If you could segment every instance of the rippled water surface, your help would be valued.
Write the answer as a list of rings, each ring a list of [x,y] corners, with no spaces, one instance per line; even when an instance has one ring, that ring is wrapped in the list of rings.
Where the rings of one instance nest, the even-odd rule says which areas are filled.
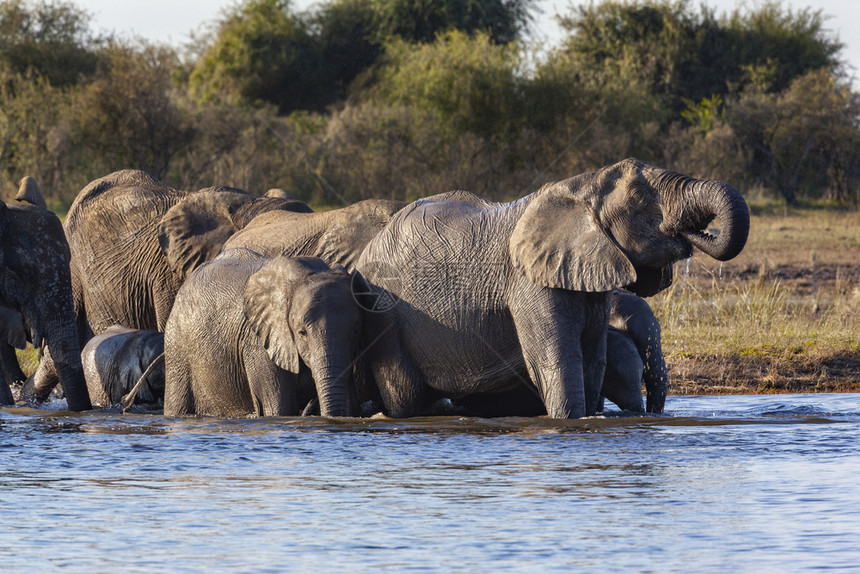
[[[780,396],[668,397],[666,417],[636,418],[611,417],[582,420],[425,418],[412,420],[291,418],[226,420],[166,417],[105,411],[81,414],[20,408],[0,410],[0,565],[8,572],[179,572],[544,571],[743,572],[856,571],[860,566],[860,395],[784,395]]]

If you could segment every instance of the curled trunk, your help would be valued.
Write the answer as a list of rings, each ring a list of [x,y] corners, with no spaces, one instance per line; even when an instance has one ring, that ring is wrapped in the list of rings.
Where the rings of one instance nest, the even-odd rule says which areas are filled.
[[[664,172],[658,177],[657,185],[663,192],[664,201],[670,215],[669,219],[675,232],[683,236],[695,247],[717,260],[724,261],[731,259],[738,255],[744,247],[748,236],[750,223],[748,207],[740,192],[732,186],[723,182],[698,180],[673,172]],[[719,219],[721,227],[719,234],[711,234],[706,228],[715,218]]]

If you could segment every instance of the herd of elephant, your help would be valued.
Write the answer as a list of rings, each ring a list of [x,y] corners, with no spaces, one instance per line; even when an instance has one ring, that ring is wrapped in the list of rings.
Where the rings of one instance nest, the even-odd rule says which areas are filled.
[[[723,262],[739,254],[746,243],[750,216],[742,194],[726,183],[694,179],[631,158],[598,170],[553,183],[510,203],[495,203],[461,190],[409,202],[373,199],[318,213],[280,189],[261,196],[219,186],[191,192],[172,189],[142,171],[122,170],[90,183],[78,194],[63,224],[47,209],[34,180],[24,178],[15,204],[0,203],[0,359],[5,380],[0,385],[0,404],[15,403],[9,384],[21,385],[18,401],[42,402],[59,383],[71,411],[144,402],[162,406],[166,415],[254,416],[292,415],[355,416],[380,411],[393,418],[430,414],[441,405],[452,412],[482,416],[520,415],[577,418],[601,412],[604,396],[626,411],[662,413],[669,380],[660,342],[660,326],[644,298],[670,286],[674,262],[691,256],[694,247]],[[29,342],[42,349],[38,368],[28,379],[20,370],[14,350]],[[707,229],[718,218],[720,233]]]

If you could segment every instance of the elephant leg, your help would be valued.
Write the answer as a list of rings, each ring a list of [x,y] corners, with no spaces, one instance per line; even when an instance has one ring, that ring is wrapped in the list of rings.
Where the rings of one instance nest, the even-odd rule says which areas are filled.
[[[594,305],[588,305],[586,309],[586,323],[581,338],[581,344],[583,359],[583,372],[586,406],[586,416],[593,416],[600,410],[601,388],[603,384],[606,368],[608,320],[609,316],[609,298],[605,300],[605,305],[600,304],[600,294],[587,294],[587,298],[596,300]]]
[[[38,402],[46,401],[52,390],[61,382],[53,360],[47,347],[43,347],[43,354],[35,371],[26,381],[20,392],[20,398],[26,400]]]
[[[633,339],[625,333],[610,328],[608,333],[606,354],[607,364],[601,394],[623,410],[638,412],[644,412],[644,407],[642,399],[642,389],[644,365]]]
[[[9,384],[6,378],[0,373],[0,378],[3,378],[0,381],[0,406],[6,406],[15,404],[14,398]]]
[[[511,308],[526,365],[530,376],[540,392],[549,416],[555,418],[578,418],[596,413],[605,366],[605,339],[608,326],[608,294],[574,292],[555,289],[541,289],[523,298],[524,304]]]
[[[428,404],[428,390],[423,378],[409,353],[402,347],[400,333],[396,325],[396,319],[385,313],[366,314],[364,327],[365,339],[372,341],[369,352],[372,376],[376,384],[387,415],[394,418],[405,418],[419,415]]]
[[[300,408],[297,394],[298,376],[279,368],[270,358],[264,347],[248,345],[243,352],[243,358],[249,387],[254,410],[257,416],[294,416],[299,414]]]
[[[21,369],[14,347],[6,344],[0,344],[0,366],[7,382],[11,385],[16,385],[21,384],[26,381],[27,377]]]
[[[11,389],[11,385],[17,385],[25,382],[27,378],[20,368],[15,350],[11,345],[0,343],[0,367],[2,367],[2,372],[0,372],[0,405],[13,405],[15,401]]]
[[[164,414],[170,416],[192,414],[196,413],[196,407],[191,382],[191,375],[190,366],[186,358],[181,356],[183,350],[179,349],[173,352],[165,351],[165,379]]]

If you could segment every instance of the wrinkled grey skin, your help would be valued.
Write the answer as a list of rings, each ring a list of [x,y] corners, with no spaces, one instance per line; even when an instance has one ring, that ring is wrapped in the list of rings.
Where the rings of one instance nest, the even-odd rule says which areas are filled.
[[[394,301],[365,316],[366,340],[378,339],[367,354],[387,413],[394,417],[412,416],[439,395],[453,398],[477,392],[500,392],[522,383],[533,384],[551,418],[576,418],[596,413],[605,369],[611,290],[624,286],[645,297],[671,284],[671,264],[691,255],[693,246],[722,261],[736,256],[746,244],[750,215],[740,192],[722,182],[700,181],[631,159],[544,187],[534,194],[510,203],[492,203],[466,192],[452,192],[417,201],[397,213],[387,227],[370,242],[355,266],[381,301]],[[717,216],[723,230],[717,238],[701,231]]]
[[[658,414],[663,412],[668,383],[668,371],[662,351],[660,326],[649,305],[640,297],[622,290],[616,290],[613,294],[607,335],[606,366],[598,411],[603,411],[603,398],[608,399],[624,411],[642,413],[646,411],[642,398],[642,386],[646,386],[648,399],[647,412]],[[541,399],[531,385],[521,384],[511,390],[492,394],[477,394],[459,398],[453,402],[462,414],[485,417],[514,416],[538,416],[547,414]]]
[[[597,411],[603,411],[603,398],[608,399],[624,411],[643,413],[644,409],[642,397],[642,389],[644,382],[644,364],[633,338],[627,334],[610,327],[607,333],[607,361],[604,379],[601,389],[601,403]]]
[[[644,364],[634,340],[630,335],[610,327],[607,333],[606,368],[597,412],[603,411],[603,398],[608,399],[623,410],[638,413],[644,412],[642,392]],[[475,416],[487,418],[515,416],[530,417],[546,415],[546,410],[540,396],[531,384],[522,383],[509,390],[496,393],[478,393],[458,398],[452,401],[452,406],[455,413],[464,416]]]
[[[27,342],[27,335],[22,316],[18,311],[4,307],[0,307],[0,377],[0,405],[14,405],[14,398],[10,387],[13,385],[18,386],[24,383],[26,376],[20,368],[15,349],[25,349]]]
[[[351,277],[342,267],[331,268],[320,259],[278,257],[270,259],[246,249],[229,249],[191,274],[179,292],[165,331],[166,386],[164,411],[166,415],[258,416],[297,415],[317,394],[322,416],[344,416],[350,413],[350,388],[352,384],[352,362],[360,334],[360,312],[351,290]]]
[[[191,192],[172,189],[146,173],[134,170],[123,170],[91,182],[79,194],[70,208],[63,227],[72,253],[71,270],[75,307],[81,344],[115,324],[134,329],[149,329],[163,331],[177,291],[189,272],[217,254],[226,239],[261,213],[272,210],[311,211],[306,205],[298,201],[280,198],[259,198],[240,190],[218,187]],[[35,373],[32,386],[28,384],[27,394],[36,399],[44,398],[57,381],[53,371],[52,348]]]
[[[69,247],[59,220],[52,212],[45,210],[36,198],[31,200],[38,205],[8,205],[0,202],[0,305],[20,315],[26,339],[36,347],[49,346],[53,354],[56,380],[62,385],[69,409],[78,411],[89,409],[90,404],[80,360],[80,345],[75,321]],[[18,362],[10,345],[2,345],[4,372]],[[8,404],[11,398],[7,379],[2,386],[1,399]],[[26,193],[33,192],[35,184],[29,177],[22,181],[22,190]],[[16,346],[23,346],[18,332],[9,342]]]
[[[387,225],[393,215],[407,204],[390,200],[370,199],[358,202],[347,207],[323,212],[303,214],[275,211],[261,215],[240,231],[231,236],[224,244],[224,250],[235,248],[248,248],[270,258],[280,255],[318,257],[330,265],[341,265],[350,270],[369,241]]]
[[[148,368],[164,353],[164,333],[152,330],[133,330],[115,324],[101,334],[94,337],[85,345],[82,354],[82,362],[90,397],[94,405],[105,407],[120,403],[146,372],[146,377],[135,393],[133,400],[138,403],[157,404],[163,399],[165,379],[163,361],[159,362],[153,370]]]
[[[610,327],[629,339],[638,354],[641,364],[634,367],[635,359],[631,357],[624,362],[623,357],[613,357],[607,353],[607,369],[614,363],[613,369],[618,372],[612,376],[618,382],[612,385],[609,374],[605,378],[603,395],[624,410],[642,411],[641,388],[643,383],[646,389],[646,412],[658,414],[663,412],[668,388],[668,371],[662,350],[661,327],[651,308],[645,300],[624,290],[616,290],[613,295],[609,321]],[[630,356],[629,345],[624,355]],[[618,342],[619,352],[622,344]]]
[[[331,266],[341,265],[351,272],[364,247],[388,224],[394,214],[407,205],[403,202],[378,199],[367,199],[343,208],[314,213],[294,213],[275,211],[260,215],[245,227],[230,237],[223,246],[225,251],[232,248],[246,248],[271,258],[283,255],[291,257],[303,256],[320,258]],[[354,374],[360,400],[378,400],[378,393],[365,363],[358,362]]]

